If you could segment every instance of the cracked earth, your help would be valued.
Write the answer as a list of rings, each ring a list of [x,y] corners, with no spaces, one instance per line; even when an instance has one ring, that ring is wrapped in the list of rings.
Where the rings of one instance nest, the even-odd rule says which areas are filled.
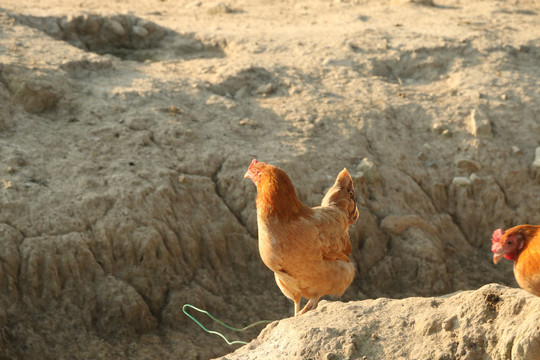
[[[438,7],[365,1],[253,2],[236,1],[227,5],[202,2],[145,1],[138,4],[62,1],[39,2],[6,0],[0,7],[0,342],[2,355],[8,358],[141,358],[207,358],[221,355],[233,350],[192,324],[181,311],[182,304],[191,303],[238,327],[263,319],[280,319],[290,316],[291,304],[280,292],[258,256],[254,185],[242,177],[253,157],[280,166],[289,174],[303,202],[317,206],[342,167],[350,169],[359,197],[360,219],[350,230],[357,276],[342,300],[438,296],[495,282],[516,287],[509,262],[493,268],[489,249],[493,229],[527,222],[539,224],[540,167],[534,165],[540,143],[540,92],[537,85],[540,56],[537,7],[531,2],[510,5],[503,2],[438,2]],[[249,340],[257,336],[259,328],[233,337]]]

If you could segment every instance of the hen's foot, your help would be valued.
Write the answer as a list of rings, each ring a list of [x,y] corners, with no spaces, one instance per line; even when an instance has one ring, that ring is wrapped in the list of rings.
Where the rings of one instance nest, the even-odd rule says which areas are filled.
[[[319,298],[317,295],[316,297],[312,297],[305,306],[296,316],[302,315],[308,311],[315,309],[317,309],[316,308],[318,304]]]

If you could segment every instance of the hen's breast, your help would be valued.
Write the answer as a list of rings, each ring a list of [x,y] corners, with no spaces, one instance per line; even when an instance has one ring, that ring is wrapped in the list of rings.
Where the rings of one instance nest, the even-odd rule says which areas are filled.
[[[520,287],[529,292],[537,296],[540,296],[540,249],[537,249],[533,244],[529,244],[518,257],[514,265],[514,275]]]
[[[266,266],[275,272],[280,271],[282,268],[284,260],[284,255],[286,254],[286,250],[284,250],[284,239],[280,239],[278,233],[265,221],[258,221],[258,245],[261,258]]]

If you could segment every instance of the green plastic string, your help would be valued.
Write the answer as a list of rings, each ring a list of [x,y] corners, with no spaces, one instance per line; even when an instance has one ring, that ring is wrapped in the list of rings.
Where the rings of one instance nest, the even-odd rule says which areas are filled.
[[[241,344],[245,345],[249,343],[237,340],[232,342],[227,339],[224,335],[216,331],[209,330],[196,319],[186,311],[186,308],[191,308],[195,310],[205,314],[213,320],[228,329],[239,332],[242,332],[252,327],[256,326],[260,324],[272,322],[269,320],[262,320],[249,325],[245,327],[240,329],[232,327],[219,320],[206,311],[189,304],[185,304],[182,308],[182,311],[208,333],[215,334],[219,336],[225,340],[228,345]]]

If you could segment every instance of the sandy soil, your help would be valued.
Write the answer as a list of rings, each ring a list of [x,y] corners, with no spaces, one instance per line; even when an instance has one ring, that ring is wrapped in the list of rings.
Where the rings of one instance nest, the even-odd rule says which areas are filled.
[[[234,351],[215,336],[205,334],[180,311],[183,304],[191,303],[238,327],[263,319],[283,319],[291,315],[292,304],[279,292],[271,274],[260,261],[256,244],[255,187],[241,178],[253,157],[285,168],[305,203],[316,206],[343,166],[351,171],[359,194],[360,220],[350,229],[357,275],[344,301],[384,298],[429,297],[478,288],[493,282],[516,287],[508,260],[496,267],[491,263],[490,238],[493,229],[524,223],[540,224],[540,5],[535,1],[436,1],[432,7],[429,1],[233,1],[226,3],[199,1],[62,1],[4,0],[0,6],[0,355],[6,358],[131,358],[212,358]],[[350,310],[338,302],[333,306],[339,320]],[[256,338],[259,329],[235,336],[248,340]],[[472,324],[479,332],[487,326],[482,322]],[[395,345],[381,345],[385,355]],[[451,359],[463,356],[450,351]],[[415,301],[399,303],[415,306]]]
[[[491,283],[475,291],[467,291],[442,297],[414,297],[398,300],[379,298],[374,300],[354,301],[345,304],[338,302],[325,302],[315,311],[299,318],[290,318],[275,322],[268,326],[257,339],[233,353],[225,356],[220,360],[247,359],[436,359],[538,359],[540,355],[540,335],[537,328],[540,318],[540,299],[521,290],[511,289]]]

